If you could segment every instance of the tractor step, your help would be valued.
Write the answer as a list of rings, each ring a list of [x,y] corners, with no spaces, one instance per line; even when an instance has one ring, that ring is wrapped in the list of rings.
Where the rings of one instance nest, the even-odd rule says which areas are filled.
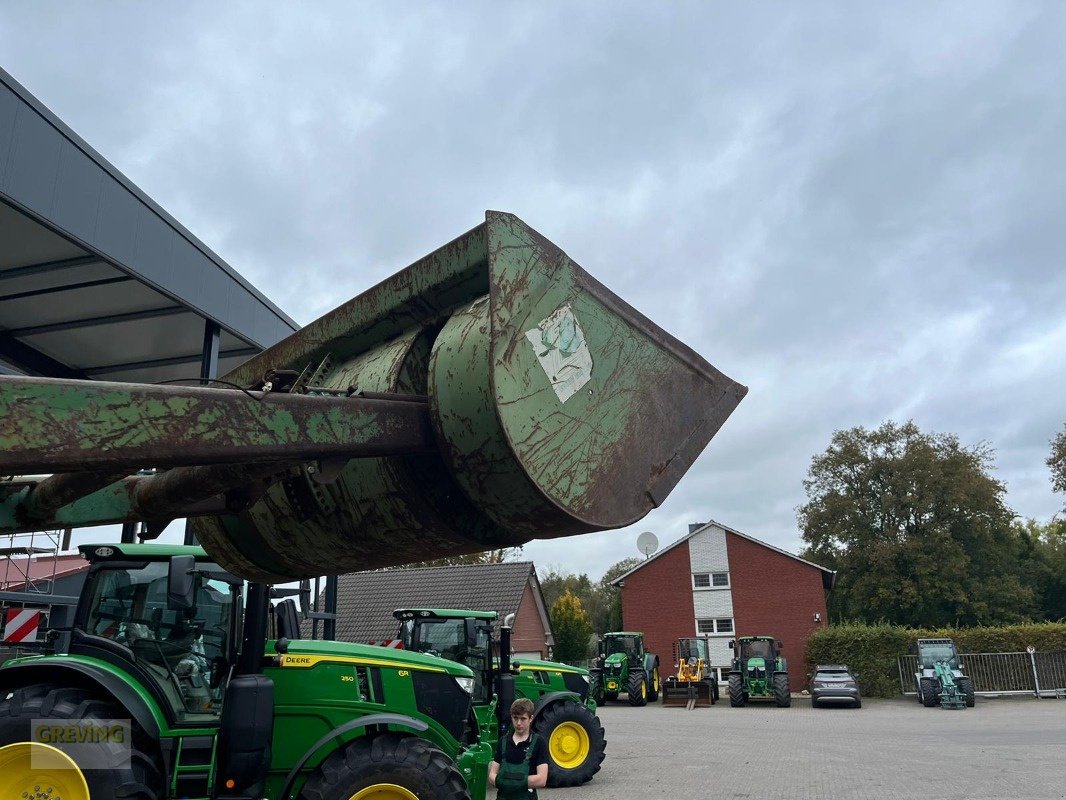
[[[663,683],[661,689],[663,706],[687,707],[693,701],[693,707],[708,707],[713,704],[711,686],[708,681],[699,681],[691,683],[680,683],[667,681]]]

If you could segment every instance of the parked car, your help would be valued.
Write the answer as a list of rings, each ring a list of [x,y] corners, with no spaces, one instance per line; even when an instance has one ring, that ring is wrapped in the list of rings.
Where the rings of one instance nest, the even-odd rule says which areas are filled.
[[[818,665],[814,673],[810,676],[810,688],[812,707],[819,708],[827,705],[848,704],[855,708],[861,708],[861,693],[858,681],[858,674],[852,673],[847,665]]]

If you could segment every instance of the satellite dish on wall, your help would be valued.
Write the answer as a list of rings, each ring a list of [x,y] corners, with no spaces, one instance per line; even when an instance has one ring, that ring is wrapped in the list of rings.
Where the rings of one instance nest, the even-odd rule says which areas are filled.
[[[637,539],[637,549],[647,557],[648,557],[658,549],[658,538],[652,531],[645,531],[640,534]]]

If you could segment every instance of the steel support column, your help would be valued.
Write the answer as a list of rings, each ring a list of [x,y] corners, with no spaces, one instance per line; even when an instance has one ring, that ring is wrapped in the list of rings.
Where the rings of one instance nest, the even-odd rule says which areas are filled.
[[[200,383],[204,386],[209,386],[211,381],[217,377],[219,353],[220,347],[220,327],[214,320],[206,319],[205,324],[200,373]],[[184,544],[193,545],[197,543],[194,530],[191,521],[187,519],[185,525]]]

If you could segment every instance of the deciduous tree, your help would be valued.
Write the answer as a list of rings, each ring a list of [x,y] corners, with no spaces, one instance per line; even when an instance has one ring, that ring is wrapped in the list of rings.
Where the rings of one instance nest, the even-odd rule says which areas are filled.
[[[556,660],[567,662],[579,661],[587,658],[587,649],[592,629],[588,614],[583,607],[580,599],[568,590],[551,606],[550,615],[555,642],[553,655]]]
[[[1038,615],[1034,591],[1019,578],[1020,540],[1011,524],[1014,515],[1004,502],[1005,486],[992,476],[993,451],[985,444],[965,448],[953,434],[924,434],[912,421],[901,425],[890,421],[873,431],[861,427],[836,432],[825,452],[814,457],[804,484],[809,501],[798,509],[798,520],[812,560],[838,570],[838,583],[828,599],[832,618],[922,626],[989,624],[1029,619]]]
[[[1052,473],[1051,477],[1055,491],[1066,493],[1066,424],[1063,429],[1051,442],[1051,452],[1046,462]],[[1062,509],[1066,512],[1066,503]]]

